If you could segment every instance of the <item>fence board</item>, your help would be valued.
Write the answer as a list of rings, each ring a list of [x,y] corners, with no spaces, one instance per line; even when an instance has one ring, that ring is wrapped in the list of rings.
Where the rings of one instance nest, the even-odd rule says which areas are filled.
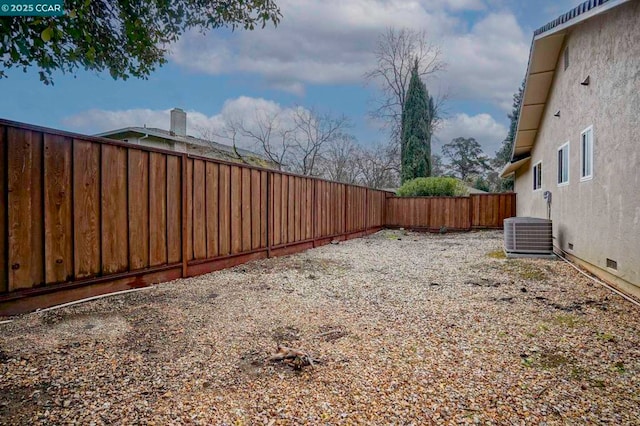
[[[78,213],[74,219],[74,274],[76,279],[89,277],[99,274],[101,270],[101,241],[100,178],[100,162],[101,152],[100,145],[94,143],[73,139],[73,210]]]
[[[237,166],[231,166],[231,198],[230,202],[231,210],[231,253],[235,254],[242,252],[242,169]]]
[[[122,272],[128,270],[128,246],[127,169],[127,149],[120,147],[108,145],[102,145],[101,167],[103,171],[101,178],[102,259],[102,270],[103,274]]]
[[[230,166],[226,165],[220,165],[219,168],[219,255],[224,256],[229,255],[231,251],[231,209],[230,205],[231,199],[231,185]]]
[[[256,170],[250,170],[251,178],[251,197],[250,204],[251,226],[251,249],[254,250],[260,248],[261,224],[261,218],[262,214],[261,205],[261,192],[260,171]]]
[[[28,288],[42,284],[44,280],[43,267],[43,240],[42,179],[41,173],[42,155],[42,137],[40,133],[13,128],[9,128],[7,134],[12,146],[8,153],[8,210],[9,258],[8,264],[10,269],[8,286],[10,291],[24,288]]]
[[[281,232],[280,243],[283,244],[288,241],[288,181],[289,175],[281,175],[281,202],[280,206],[281,210],[280,212]]]
[[[149,267],[149,192],[148,157],[149,153],[134,149],[128,150],[128,197],[129,241],[129,269],[134,270]]]
[[[251,185],[251,170],[244,167],[242,169],[242,191],[241,200],[242,234],[242,252],[250,251],[252,246],[252,233],[251,192],[252,194]]]
[[[259,248],[266,248],[267,246],[267,203],[268,198],[267,193],[268,190],[267,185],[267,172],[261,170],[260,175],[260,204],[259,211],[260,237]]]
[[[282,219],[281,221],[282,209],[281,207],[282,203],[282,175],[274,173],[272,176],[272,181],[271,183],[273,192],[273,196],[271,200],[272,206],[273,208],[270,220],[272,223],[273,231],[271,237],[272,244],[276,246],[281,244],[281,235],[282,231],[281,229]]]
[[[167,249],[168,262],[173,263],[181,261],[183,256],[182,249],[182,192],[181,175],[183,174],[182,167],[181,158],[176,156],[167,156]]]
[[[167,160],[166,156],[152,151],[149,155],[149,183],[148,187],[149,195],[149,266],[156,266],[166,264],[168,255],[167,246],[167,169],[166,171]]]
[[[287,181],[288,181],[287,194],[288,199],[287,204],[287,226],[287,243],[295,242],[295,181],[295,177],[289,175]]]
[[[73,278],[73,256],[72,247],[73,241],[71,200],[72,196],[71,179],[71,139],[56,135],[44,134],[44,154],[45,212],[44,216],[45,236],[45,280],[47,284],[67,281]]]
[[[211,258],[218,256],[219,250],[219,206],[219,168],[218,164],[211,162],[206,162],[206,198],[205,202],[206,206],[206,232],[207,238],[206,257]]]
[[[207,255],[206,214],[205,198],[206,194],[205,171],[205,162],[202,160],[194,160],[193,165],[193,247],[194,259],[205,259]]]

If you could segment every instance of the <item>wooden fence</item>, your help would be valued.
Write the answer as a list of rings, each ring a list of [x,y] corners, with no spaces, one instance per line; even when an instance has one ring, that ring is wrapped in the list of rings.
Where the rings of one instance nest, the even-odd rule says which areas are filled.
[[[177,153],[0,120],[0,298],[0,315],[13,314],[81,298],[200,274],[256,259],[299,251],[338,239],[354,238],[383,228],[386,192]]]
[[[10,315],[83,298],[196,275],[266,257],[293,253],[337,240],[354,238],[378,231],[387,225],[429,229],[440,228],[467,230],[473,227],[500,227],[503,218],[516,212],[514,195],[496,195],[435,199],[398,199],[383,191],[220,161],[7,121],[0,121],[0,315]]]
[[[410,198],[392,197],[387,198],[386,213],[386,226],[421,230],[438,231],[443,228],[459,231],[477,229],[503,228],[503,219],[516,216],[516,193],[501,193],[499,194],[473,194],[467,197],[414,197]]]

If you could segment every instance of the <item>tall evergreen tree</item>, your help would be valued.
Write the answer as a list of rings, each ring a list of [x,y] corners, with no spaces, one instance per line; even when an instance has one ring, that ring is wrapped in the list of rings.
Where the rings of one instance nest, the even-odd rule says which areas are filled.
[[[492,161],[492,166],[497,170],[501,169],[510,161],[517,129],[524,89],[524,79],[517,92],[513,96],[513,103],[512,112],[508,116],[510,123],[508,133],[500,148],[496,153],[495,157]],[[513,190],[513,178],[510,177],[506,179],[500,179],[497,190],[501,191],[509,191]]]
[[[435,106],[433,100],[429,95],[425,85],[420,79],[418,59],[416,59],[413,67],[404,107],[402,113],[401,154],[401,181],[403,182],[419,177],[427,177],[431,175],[431,130]]]

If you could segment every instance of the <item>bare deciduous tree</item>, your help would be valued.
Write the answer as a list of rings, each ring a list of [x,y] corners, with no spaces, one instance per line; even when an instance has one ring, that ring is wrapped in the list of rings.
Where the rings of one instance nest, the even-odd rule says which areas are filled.
[[[358,165],[359,177],[359,182],[365,186],[379,189],[384,188],[392,188],[397,186],[399,181],[398,162],[397,144],[392,144],[384,145],[380,144],[370,148],[361,148],[356,161]]]
[[[295,143],[295,155],[291,156],[294,162],[293,167],[295,171],[301,174],[313,176],[319,174],[318,165],[318,161],[327,145],[343,134],[350,125],[348,118],[343,115],[335,117],[329,114],[321,114],[314,110],[308,110],[298,107],[295,111],[294,117],[295,127],[293,134]]]
[[[359,173],[358,159],[360,154],[360,148],[352,135],[346,134],[341,134],[333,140],[328,143],[320,160],[320,169],[322,176],[330,180],[351,184],[358,183]]]
[[[377,107],[371,113],[374,118],[383,120],[389,128],[392,141],[399,143],[402,125],[401,120],[412,69],[416,61],[418,62],[418,75],[424,79],[444,69],[446,65],[443,61],[441,49],[438,45],[429,42],[426,32],[403,28],[399,30],[389,27],[380,37],[375,51],[376,67],[364,75],[367,82],[376,84],[381,92]],[[439,113],[437,113],[446,97],[434,101],[436,110],[432,127],[437,125]]]

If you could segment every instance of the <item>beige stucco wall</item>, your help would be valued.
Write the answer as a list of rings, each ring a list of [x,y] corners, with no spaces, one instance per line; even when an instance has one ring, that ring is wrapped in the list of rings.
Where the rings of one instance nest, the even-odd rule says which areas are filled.
[[[553,195],[551,217],[553,221],[555,245],[583,260],[607,271],[636,287],[632,289],[635,294],[640,294],[640,1],[632,1],[574,27],[564,42],[569,48],[570,66],[565,72],[561,54],[552,88],[532,154],[532,160],[516,172],[517,216],[547,217],[543,192],[549,190]],[[580,133],[592,124],[594,135],[594,156],[593,179],[580,182]],[[570,163],[569,186],[557,186],[557,148],[570,141]],[[537,161],[542,161],[543,174],[541,191],[532,191],[532,168]],[[607,268],[606,258],[617,260],[617,271]],[[590,75],[590,84],[584,87],[579,83]],[[553,116],[559,109],[561,114],[560,119]],[[568,249],[568,243],[573,243],[573,250]]]

